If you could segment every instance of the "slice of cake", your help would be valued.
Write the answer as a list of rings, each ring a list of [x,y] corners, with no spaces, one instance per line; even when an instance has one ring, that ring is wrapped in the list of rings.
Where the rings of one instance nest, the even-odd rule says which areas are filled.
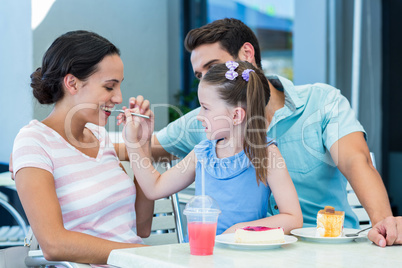
[[[329,206],[325,206],[324,209],[319,211],[317,215],[317,237],[341,237],[343,233],[343,227],[345,214],[344,211],[335,211],[334,207]]]
[[[276,228],[272,228],[263,226],[247,226],[247,227],[236,229],[235,234],[235,243],[258,244],[264,244],[283,243],[285,242],[284,235],[284,230],[280,227]]]

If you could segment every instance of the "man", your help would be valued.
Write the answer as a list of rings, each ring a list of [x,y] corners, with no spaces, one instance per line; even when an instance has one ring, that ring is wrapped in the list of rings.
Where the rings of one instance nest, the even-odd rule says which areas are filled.
[[[346,179],[350,182],[361,203],[366,210],[374,227],[368,234],[369,239],[381,247],[394,244],[402,244],[402,217],[393,217],[391,211],[387,194],[381,178],[371,162],[369,150],[365,139],[366,133],[356,118],[347,100],[339,91],[329,85],[321,84],[295,86],[287,79],[277,76],[268,77],[272,97],[266,107],[268,126],[267,135],[276,139],[298,193],[304,219],[305,226],[314,226],[317,212],[325,206],[330,205],[345,212],[345,227],[358,228],[358,220],[348,204],[346,194]],[[191,53],[191,60],[195,76],[200,80],[212,65],[230,60],[245,60],[261,69],[261,57],[258,41],[251,29],[237,19],[222,19],[190,31],[185,40],[186,49]],[[176,156],[183,157],[191,151],[193,147],[206,137],[200,122],[195,119],[200,109],[196,109],[164,128],[153,137],[152,151],[155,158]],[[269,205],[271,215],[279,213],[273,196],[271,196]]]

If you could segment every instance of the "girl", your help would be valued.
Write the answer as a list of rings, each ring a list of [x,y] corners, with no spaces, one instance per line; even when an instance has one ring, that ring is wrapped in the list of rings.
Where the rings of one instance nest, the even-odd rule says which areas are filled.
[[[111,249],[143,246],[140,236],[149,236],[153,213],[153,201],[147,200],[141,191],[135,187],[134,182],[122,169],[114,147],[109,141],[105,126],[114,106],[123,102],[120,88],[123,78],[123,63],[118,49],[106,39],[94,33],[85,31],[73,31],[65,34],[56,39],[44,55],[42,65],[31,76],[31,85],[35,97],[42,104],[55,104],[52,113],[41,122],[33,120],[19,132],[15,140],[13,152],[13,170],[18,193],[33,231],[47,260],[58,260],[88,263],[105,264]]]
[[[262,72],[247,62],[236,62],[230,61],[225,64],[217,64],[208,71],[199,84],[198,93],[199,100],[202,107],[197,119],[201,121],[205,129],[208,139],[202,142],[176,166],[161,175],[151,165],[149,146],[149,140],[153,130],[152,115],[150,121],[130,116],[130,111],[138,112],[138,109],[127,109],[125,115],[127,122],[123,131],[132,167],[138,181],[148,198],[157,199],[182,190],[195,181],[196,185],[196,194],[201,194],[203,180],[205,184],[205,194],[215,198],[222,212],[218,219],[217,234],[232,232],[237,228],[253,225],[276,227],[283,227],[286,233],[295,228],[302,227],[302,215],[296,191],[279,150],[273,141],[266,136],[265,108],[270,96],[268,83]],[[280,214],[266,218],[269,194],[275,195]]]

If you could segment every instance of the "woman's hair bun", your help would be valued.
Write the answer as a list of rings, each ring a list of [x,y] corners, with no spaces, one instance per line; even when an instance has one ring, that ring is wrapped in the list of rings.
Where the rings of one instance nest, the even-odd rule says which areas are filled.
[[[50,81],[44,77],[42,73],[42,68],[38,68],[30,75],[31,81],[31,86],[33,90],[33,94],[36,99],[42,104],[52,104],[56,102],[63,97],[63,91],[59,89],[59,81]]]

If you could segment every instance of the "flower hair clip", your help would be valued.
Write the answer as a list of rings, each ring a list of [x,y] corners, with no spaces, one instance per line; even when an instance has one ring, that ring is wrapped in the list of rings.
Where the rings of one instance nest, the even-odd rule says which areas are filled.
[[[225,73],[225,77],[230,80],[234,80],[238,75],[238,74],[235,70],[239,65],[240,64],[234,61],[228,61],[225,63],[226,67],[230,70]]]
[[[234,80],[238,75],[238,73],[237,72],[233,70],[230,70],[225,73],[225,77],[229,80]]]
[[[235,70],[239,65],[240,64],[234,61],[228,61],[225,63],[226,67],[230,70]]]
[[[242,78],[246,81],[248,82],[249,80],[249,76],[250,72],[255,72],[255,71],[251,69],[247,69],[243,71],[242,74]]]

